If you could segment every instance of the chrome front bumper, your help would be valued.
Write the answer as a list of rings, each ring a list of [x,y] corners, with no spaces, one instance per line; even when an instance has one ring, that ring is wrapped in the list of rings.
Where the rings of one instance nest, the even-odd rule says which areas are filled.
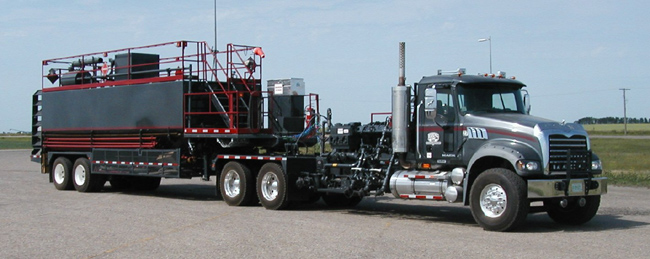
[[[596,183],[587,184],[588,180],[587,178],[579,178],[571,179],[568,185],[566,185],[566,179],[542,179],[528,180],[528,198],[549,198],[556,197],[579,196],[584,196],[601,195],[607,193],[607,177],[600,177],[598,178],[592,178],[591,181]],[[593,189],[588,189],[589,185],[591,185]]]

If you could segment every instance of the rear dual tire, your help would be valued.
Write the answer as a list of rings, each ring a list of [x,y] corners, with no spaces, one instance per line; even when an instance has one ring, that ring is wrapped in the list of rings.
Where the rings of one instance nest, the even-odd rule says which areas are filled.
[[[231,161],[225,164],[222,171],[218,182],[220,191],[224,201],[231,206],[242,206],[249,205],[256,202],[255,191],[255,181],[250,169],[246,166],[238,162]]]
[[[74,187],[77,191],[82,192],[95,192],[100,191],[103,187],[106,181],[105,177],[103,175],[93,174],[91,172],[90,162],[87,158],[83,157],[77,159],[73,167],[73,181]]]
[[[64,157],[59,157],[55,159],[52,165],[52,181],[56,189],[61,190],[73,190],[74,188],[72,177],[72,170],[73,164],[68,158]]]
[[[257,195],[263,207],[272,210],[279,210],[285,208],[289,205],[288,192],[286,176],[281,166],[275,163],[267,163],[261,168],[257,178]]]

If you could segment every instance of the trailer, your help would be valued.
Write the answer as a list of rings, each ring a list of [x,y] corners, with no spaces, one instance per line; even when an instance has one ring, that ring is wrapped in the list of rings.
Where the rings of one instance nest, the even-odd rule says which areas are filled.
[[[412,86],[405,86],[404,67],[404,43],[400,44],[400,74],[398,86],[392,88],[392,111],[382,121],[333,123],[331,109],[321,115],[318,94],[306,93],[303,78],[269,79],[264,89],[262,78],[262,61],[265,55],[261,47],[229,44],[224,51],[212,50],[205,42],[177,41],[159,44],[43,60],[42,88],[33,95],[32,160],[41,164],[41,173],[48,174],[57,190],[100,191],[108,180],[113,189],[153,190],[160,186],[160,178],[216,178],[216,195],[232,206],[259,204],[270,210],[283,209],[296,202],[314,202],[321,199],[329,206],[352,207],[368,196],[391,193],[395,198],[460,202],[469,206],[478,224],[488,231],[509,231],[523,224],[528,213],[545,212],[555,221],[566,224],[583,224],[595,216],[607,185],[598,156],[592,153],[586,131],[578,124],[560,123],[530,115],[530,98],[523,83],[502,73],[469,75],[462,69],[423,78]]]

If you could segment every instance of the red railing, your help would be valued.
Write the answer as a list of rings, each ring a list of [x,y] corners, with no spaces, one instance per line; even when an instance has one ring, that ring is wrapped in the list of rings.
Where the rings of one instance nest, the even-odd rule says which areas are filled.
[[[164,43],[130,48],[126,48],[44,60],[42,62],[42,88],[46,91],[56,91],[114,86],[181,80],[219,81],[220,91],[231,91],[234,84],[244,85],[247,91],[254,91],[250,83],[261,79],[262,56],[258,55],[252,55],[258,47],[228,44],[226,51],[213,51],[206,42],[188,41],[176,41]],[[130,60],[142,52],[158,55],[156,62],[139,62],[133,65]],[[127,64],[117,64],[117,55],[126,55]]]

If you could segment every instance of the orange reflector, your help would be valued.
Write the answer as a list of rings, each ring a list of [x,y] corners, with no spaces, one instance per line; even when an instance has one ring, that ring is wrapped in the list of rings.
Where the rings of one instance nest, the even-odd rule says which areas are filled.
[[[425,169],[429,169],[431,168],[431,164],[427,163],[423,163],[421,167],[421,168]]]

